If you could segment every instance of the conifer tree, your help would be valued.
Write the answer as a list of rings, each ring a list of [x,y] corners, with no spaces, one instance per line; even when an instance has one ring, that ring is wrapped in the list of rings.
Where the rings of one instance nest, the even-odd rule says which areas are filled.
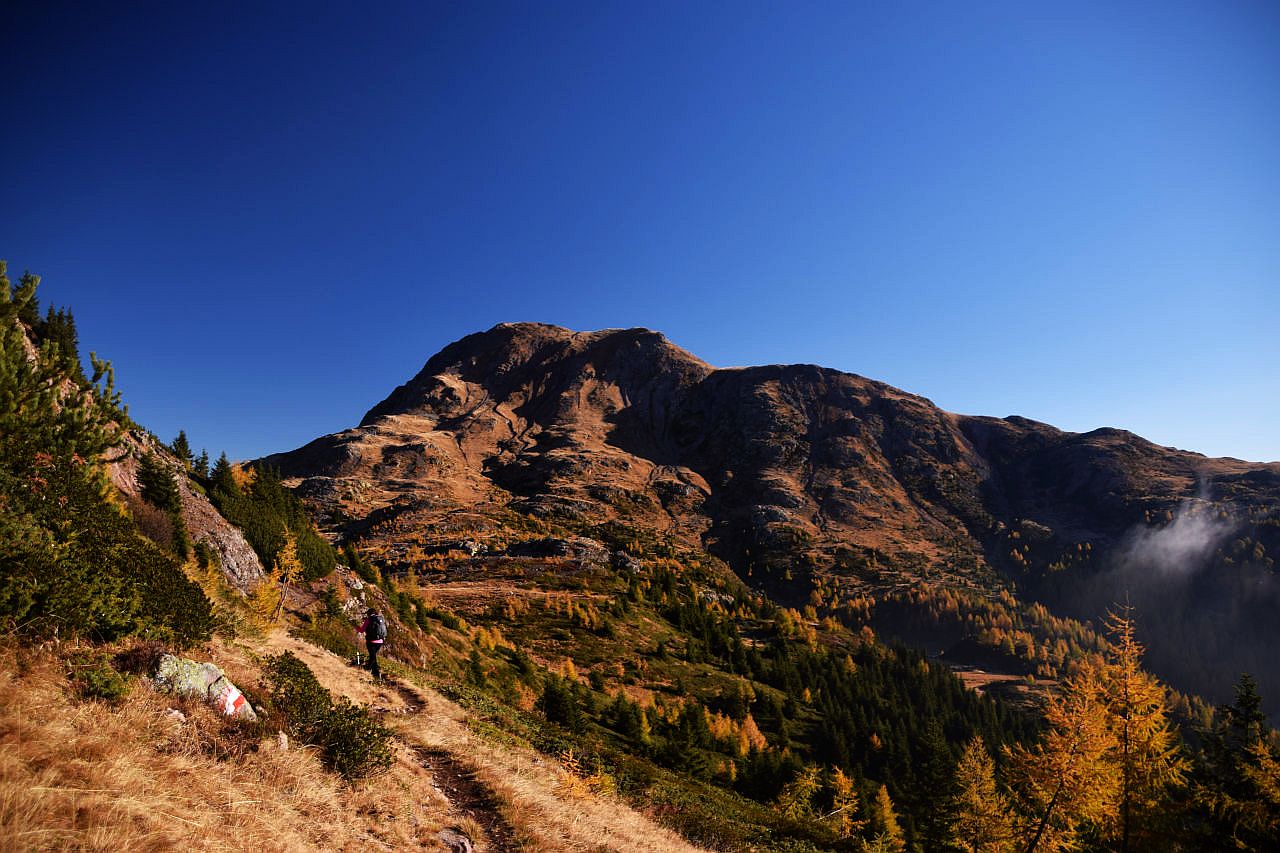
[[[278,563],[253,589],[250,594],[250,604],[252,609],[262,623],[269,625],[277,620],[282,607],[281,572]]]
[[[1249,760],[1243,768],[1244,779],[1253,789],[1253,794],[1239,810],[1240,823],[1260,841],[1275,846],[1280,842],[1280,763],[1273,749],[1262,740],[1255,740],[1249,748]]]
[[[790,819],[798,821],[813,817],[812,799],[821,786],[818,767],[810,765],[801,769],[797,775],[783,787],[777,801],[777,806],[782,815]]]
[[[1219,721],[1213,730],[1205,734],[1204,765],[1194,789],[1194,800],[1207,809],[1212,817],[1214,838],[1227,840],[1238,849],[1261,849],[1280,846],[1280,777],[1275,754],[1267,739],[1266,716],[1253,678],[1247,673],[1241,676],[1236,686],[1234,702],[1220,709]]]
[[[871,845],[875,845],[874,849],[886,851],[890,853],[903,853],[906,848],[905,837],[886,786],[882,784],[878,789],[870,810],[870,818],[868,822],[868,830],[872,837]],[[872,849],[869,844],[867,849]]]
[[[1109,614],[1108,626],[1113,643],[1106,667],[1105,698],[1116,743],[1112,761],[1118,765],[1119,779],[1118,850],[1128,852],[1135,837],[1146,838],[1144,846],[1149,845],[1150,824],[1157,810],[1167,799],[1168,789],[1185,785],[1186,760],[1181,755],[1179,740],[1167,716],[1165,688],[1140,668],[1143,649],[1136,639],[1134,621],[1127,606],[1121,612]]]
[[[222,452],[212,470],[210,476],[213,487],[228,496],[237,496],[241,493],[235,478],[233,468],[227,457],[225,452]]]
[[[1013,833],[1009,817],[1009,804],[1006,797],[998,790],[995,778],[993,761],[981,737],[975,735],[967,745],[956,770],[955,818],[954,833],[957,843],[971,853],[1002,853],[1010,848]]]
[[[11,302],[16,311],[16,318],[23,324],[31,329],[37,328],[40,322],[38,301],[36,297],[36,292],[41,278],[26,270],[20,278],[18,286],[13,291]],[[0,277],[3,277],[5,289],[7,292],[9,283],[4,269],[0,269]]]
[[[915,800],[917,804],[914,813],[920,815],[918,830],[919,839],[927,849],[943,849],[950,845],[955,817],[955,769],[949,748],[941,726],[937,719],[931,719],[927,725],[922,742],[923,761],[917,777]]]
[[[180,430],[170,447],[175,456],[189,469],[194,459],[192,450],[184,430]]]
[[[295,584],[303,577],[303,566],[298,556],[296,535],[286,531],[284,544],[281,549],[277,561],[277,569],[275,573],[279,577],[280,595],[276,610],[273,618],[278,621],[282,612],[284,600],[284,588],[289,585]]]
[[[1041,741],[1032,748],[1018,746],[1009,751],[1018,809],[1022,817],[1022,848],[1028,853],[1063,850],[1073,845],[1082,826],[1099,824],[1114,812],[1120,788],[1116,765],[1107,759],[1116,744],[1105,701],[1102,675],[1098,662],[1089,662],[1056,693],[1050,695],[1044,713],[1047,729]]]
[[[137,476],[142,496],[148,502],[165,511],[173,525],[173,540],[170,544],[177,555],[185,559],[190,551],[190,543],[187,528],[182,513],[181,495],[173,472],[156,454],[146,453],[140,458]]]
[[[834,824],[837,834],[842,838],[849,838],[859,833],[866,824],[865,820],[859,818],[860,799],[853,781],[839,767],[831,770],[830,785],[832,792],[832,810],[828,817]]]
[[[86,383],[79,355],[79,341],[74,319],[69,309],[54,309],[50,307],[40,330],[40,339],[51,348],[51,352],[58,362],[81,387]]]
[[[142,496],[148,502],[170,513],[177,513],[181,511],[180,494],[172,472],[160,459],[156,454],[145,453],[139,461],[137,476]]]

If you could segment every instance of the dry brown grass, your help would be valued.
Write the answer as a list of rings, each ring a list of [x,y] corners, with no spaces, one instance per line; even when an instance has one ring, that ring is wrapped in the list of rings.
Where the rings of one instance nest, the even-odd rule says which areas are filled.
[[[659,825],[612,796],[592,793],[552,758],[489,743],[476,735],[467,725],[465,710],[431,690],[413,687],[415,713],[405,713],[407,701],[395,691],[377,687],[331,653],[278,633],[268,639],[269,648],[289,649],[306,661],[318,678],[329,689],[395,712],[386,718],[406,742],[429,748],[442,749],[463,760],[500,801],[502,816],[511,827],[525,851],[625,851],[661,853],[698,850],[674,832]]]
[[[175,701],[140,684],[119,708],[70,698],[58,660],[52,654],[28,653],[21,675],[12,649],[5,649],[0,674],[0,695],[7,697],[0,709],[0,850],[98,850],[251,849],[274,850],[439,849],[435,836],[449,819],[444,799],[421,795],[428,787],[406,759],[378,783],[351,788],[323,769],[312,751],[295,747],[282,751],[273,739],[246,738],[204,705]],[[174,706],[187,715],[184,722],[167,715]]]
[[[234,682],[252,689],[258,681],[257,655],[289,649],[303,659],[329,690],[374,707],[400,736],[395,767],[375,781],[352,787],[324,770],[311,750],[294,746],[282,751],[273,737],[248,737],[206,707],[153,692],[144,681],[137,684],[128,700],[118,707],[72,698],[56,654],[0,646],[0,815],[0,850],[93,850],[252,849],[271,850],[443,849],[438,834],[444,827],[457,827],[476,840],[480,853],[503,849],[484,839],[486,828],[505,824],[519,849],[530,851],[692,851],[698,849],[618,801],[572,779],[556,760],[484,742],[469,730],[463,709],[430,690],[401,691],[370,683],[366,674],[331,654],[277,631],[249,647],[215,641],[201,656],[221,664]],[[423,767],[422,750],[443,750],[493,795],[497,813],[469,815],[448,800],[435,771]],[[185,722],[168,715],[171,707],[184,711]]]

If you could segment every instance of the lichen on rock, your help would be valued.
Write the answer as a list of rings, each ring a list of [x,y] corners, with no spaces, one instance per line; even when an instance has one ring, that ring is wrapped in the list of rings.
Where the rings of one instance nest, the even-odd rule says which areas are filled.
[[[257,716],[250,704],[220,668],[211,663],[203,663],[166,654],[161,659],[154,680],[159,689],[179,695],[202,699],[229,716],[251,722],[256,720]]]

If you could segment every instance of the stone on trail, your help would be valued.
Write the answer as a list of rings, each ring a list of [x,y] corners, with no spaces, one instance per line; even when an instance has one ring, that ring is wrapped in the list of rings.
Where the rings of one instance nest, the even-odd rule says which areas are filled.
[[[247,721],[255,721],[257,717],[252,707],[242,694],[226,677],[221,669],[210,663],[203,663],[166,654],[161,659],[154,679],[159,689],[180,695],[200,698],[229,716]]]
[[[450,853],[473,853],[474,849],[473,843],[469,837],[463,833],[455,829],[444,829],[439,834],[440,839],[446,846]]]

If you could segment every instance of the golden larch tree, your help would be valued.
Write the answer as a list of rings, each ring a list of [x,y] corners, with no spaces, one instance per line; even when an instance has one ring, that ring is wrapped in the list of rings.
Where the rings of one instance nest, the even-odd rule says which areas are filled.
[[[1010,805],[1006,797],[997,788],[993,761],[981,736],[975,735],[968,743],[956,769],[956,820],[954,825],[955,841],[972,853],[1001,853],[1011,849],[1013,830],[1009,817]]]
[[[1115,837],[1120,851],[1128,851],[1135,836],[1142,840],[1147,835],[1152,817],[1167,799],[1169,789],[1185,786],[1187,763],[1181,752],[1179,739],[1168,718],[1166,690],[1155,678],[1141,669],[1142,647],[1135,638],[1135,626],[1129,608],[1125,607],[1118,613],[1109,613],[1108,628],[1113,643],[1104,671],[1105,698],[1115,743],[1112,761],[1117,767],[1120,782],[1119,809],[1105,834]]]
[[[1031,748],[1018,746],[1008,751],[1020,822],[1021,848],[1028,853],[1071,849],[1082,826],[1099,824],[1116,811],[1120,786],[1116,765],[1109,759],[1116,743],[1106,703],[1102,667],[1097,661],[1089,661],[1055,693],[1049,696],[1044,713],[1047,729],[1041,740]]]
[[[886,786],[882,784],[878,789],[870,810],[869,830],[872,837],[866,848],[891,853],[903,853],[906,848],[905,836],[898,822],[896,813]]]
[[[852,837],[864,827],[866,821],[858,819],[859,797],[852,780],[837,767],[831,772],[830,783],[833,794],[832,811],[827,816],[834,824],[837,834],[843,838]]]

